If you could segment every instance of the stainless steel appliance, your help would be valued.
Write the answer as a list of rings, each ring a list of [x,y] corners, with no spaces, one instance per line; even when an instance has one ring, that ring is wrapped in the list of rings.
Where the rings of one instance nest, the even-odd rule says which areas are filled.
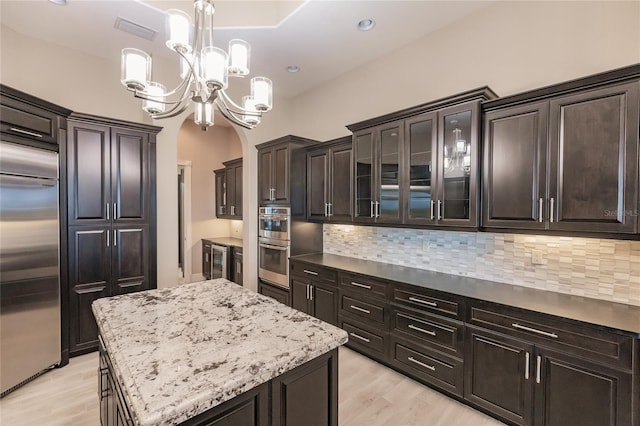
[[[31,378],[61,362],[59,251],[58,169],[58,153],[32,148],[1,141],[0,146],[0,394],[3,396]]]
[[[290,207],[259,207],[259,237],[289,241],[290,239],[291,222]]]
[[[215,244],[211,244],[210,261],[211,269],[211,279],[222,278],[231,279],[229,272],[229,247]]]
[[[290,242],[287,240],[272,239],[259,237],[259,278],[265,281],[285,287],[289,287],[288,275],[290,251]]]

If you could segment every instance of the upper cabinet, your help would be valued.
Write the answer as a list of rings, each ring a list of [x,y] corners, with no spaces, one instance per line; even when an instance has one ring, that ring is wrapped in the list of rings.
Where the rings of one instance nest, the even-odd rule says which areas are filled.
[[[290,135],[257,145],[258,153],[258,199],[260,206],[273,205],[285,205],[290,206],[292,216],[305,216],[306,199],[305,195],[306,185],[306,154],[304,147],[318,142],[316,141]]]
[[[480,109],[480,101],[496,97],[487,87],[364,122],[348,126],[353,132],[355,191],[354,222],[463,227],[478,227],[478,173]]]
[[[636,66],[574,81],[512,97],[486,103],[484,125],[483,226],[493,228],[535,229],[568,232],[595,232],[615,234],[638,233],[638,150],[640,67]]]
[[[353,210],[352,181],[353,166],[352,155],[352,142],[351,137],[345,137],[311,147],[307,154],[307,218],[312,221],[331,222],[351,222]]]
[[[242,220],[242,196],[243,192],[242,185],[242,158],[232,160],[223,162],[225,168],[214,171],[215,179],[215,195],[216,217],[221,218],[238,220]]]

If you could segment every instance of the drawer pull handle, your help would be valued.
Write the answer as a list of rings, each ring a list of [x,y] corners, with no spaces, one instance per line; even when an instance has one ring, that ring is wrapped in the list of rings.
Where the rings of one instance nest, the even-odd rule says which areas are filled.
[[[530,361],[530,353],[528,352],[526,352],[526,357],[525,363],[526,361],[525,374],[525,380],[527,380],[529,379]]]
[[[316,276],[319,274],[317,272],[311,271],[304,269],[303,271],[304,273]]]
[[[350,308],[368,314],[372,313],[368,310],[357,306],[351,305],[350,305]]]
[[[421,362],[412,357],[408,357],[408,360],[416,364],[428,369],[432,371],[435,371],[436,369],[435,367]]]
[[[408,327],[410,329],[421,332],[427,334],[431,336],[436,336],[436,332],[424,329],[413,325],[414,324],[409,324]]]
[[[355,286],[363,288],[370,290],[371,288],[371,286],[352,281],[351,283],[354,287]]]
[[[351,336],[367,343],[370,343],[370,339],[360,336],[357,334],[351,332],[350,335]]]
[[[514,328],[539,334],[548,337],[554,338],[558,338],[558,335],[554,333],[551,333],[524,326],[517,323],[513,323],[512,326]]]
[[[41,138],[44,136],[41,134],[24,130],[13,127],[9,129],[15,132],[39,138]]]
[[[536,367],[536,382],[538,385],[541,381],[541,356],[537,356]]]
[[[437,303],[433,302],[427,301],[413,297],[409,297],[409,299],[408,300],[419,303],[429,306],[433,307],[437,307]]]

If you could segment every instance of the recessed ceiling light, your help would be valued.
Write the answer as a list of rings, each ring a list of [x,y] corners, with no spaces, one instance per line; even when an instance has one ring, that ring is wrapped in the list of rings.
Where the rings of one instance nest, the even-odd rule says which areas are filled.
[[[67,0],[48,0],[52,3],[57,4],[55,5],[60,5],[64,6],[67,5]]]
[[[376,23],[374,19],[370,18],[366,18],[358,22],[357,26],[358,30],[363,31],[368,31],[374,28]]]
[[[300,71],[300,67],[293,65],[289,65],[291,66],[287,66],[286,69],[289,73],[296,73]]]

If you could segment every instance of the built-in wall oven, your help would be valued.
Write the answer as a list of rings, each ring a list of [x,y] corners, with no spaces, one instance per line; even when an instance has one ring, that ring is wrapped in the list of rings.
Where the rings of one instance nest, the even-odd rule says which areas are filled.
[[[289,269],[290,243],[290,207],[259,207],[259,278],[264,281],[284,287],[289,287],[288,273]]]

